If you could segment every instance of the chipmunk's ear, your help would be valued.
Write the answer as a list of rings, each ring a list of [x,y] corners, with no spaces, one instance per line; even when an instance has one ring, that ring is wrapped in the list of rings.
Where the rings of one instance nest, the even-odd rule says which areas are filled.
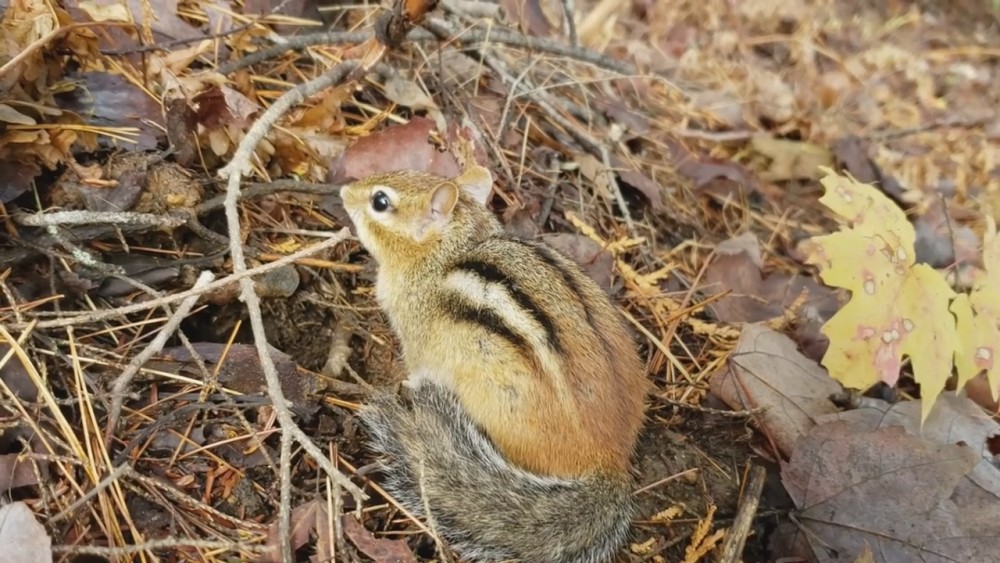
[[[459,193],[459,187],[453,182],[449,181],[445,181],[436,186],[430,196],[428,212],[428,219],[431,221],[439,221],[450,216],[457,202]]]
[[[474,165],[468,168],[459,176],[454,181],[462,190],[467,192],[479,203],[485,205],[487,202],[493,186],[493,179],[489,170],[482,166]]]
[[[419,219],[416,223],[414,231],[412,235],[416,241],[421,241],[431,232],[440,230],[448,221],[457,203],[459,195],[459,188],[454,182],[445,180],[434,186],[426,196],[422,203]]]

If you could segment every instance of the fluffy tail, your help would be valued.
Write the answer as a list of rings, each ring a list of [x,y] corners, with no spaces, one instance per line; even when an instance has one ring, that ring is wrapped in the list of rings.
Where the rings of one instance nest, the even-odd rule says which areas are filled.
[[[431,526],[465,558],[475,561],[518,559],[533,563],[596,563],[608,561],[625,541],[634,509],[629,479],[601,476],[566,479],[539,476],[510,465],[470,419],[451,392],[428,382],[414,388],[411,403],[408,407],[395,395],[380,395],[361,411],[361,418],[371,437],[373,450],[385,456],[385,488],[410,511],[426,517]]]

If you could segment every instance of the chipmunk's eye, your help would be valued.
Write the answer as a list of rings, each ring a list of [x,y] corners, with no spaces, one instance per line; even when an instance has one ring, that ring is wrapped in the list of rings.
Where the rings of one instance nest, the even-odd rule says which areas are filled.
[[[383,212],[389,209],[391,205],[388,195],[383,191],[379,190],[374,193],[371,198],[371,208],[376,212]]]

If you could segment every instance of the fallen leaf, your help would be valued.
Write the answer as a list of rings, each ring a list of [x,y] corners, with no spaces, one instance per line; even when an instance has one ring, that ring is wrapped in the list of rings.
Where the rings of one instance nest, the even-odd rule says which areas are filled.
[[[259,395],[266,393],[266,383],[255,346],[239,344],[230,345],[204,342],[191,344],[208,366],[217,373],[219,383],[240,393]],[[283,393],[298,413],[315,411],[318,399],[313,396],[317,385],[315,379],[299,374],[295,360],[272,347],[270,351],[276,368]],[[187,347],[164,348],[157,358],[147,363],[147,367],[169,373],[185,374],[200,380],[202,375]],[[221,365],[216,366],[224,353],[226,358]]]
[[[91,11],[99,18],[105,18],[116,20],[122,16],[121,10],[125,10],[128,14],[124,20],[134,24],[141,29],[148,27],[152,31],[154,41],[159,42],[182,39],[196,39],[204,37],[203,33],[177,15],[179,0],[148,0],[148,4],[143,5],[144,0],[128,0],[119,8],[113,7],[121,2],[106,0],[67,0],[65,6],[75,21],[86,21],[92,18]],[[105,45],[111,48],[119,49],[138,45],[136,40],[123,33],[109,34],[115,39],[115,43]],[[215,30],[222,32],[227,30]]]
[[[814,245],[809,262],[819,265],[821,277],[825,284],[851,290],[851,300],[823,326],[823,332],[831,341],[822,363],[834,378],[853,389],[865,389],[880,381],[893,387],[899,377],[904,355],[910,358],[915,380],[920,384],[924,407],[928,412],[951,373],[954,355],[960,343],[949,301],[956,295],[944,278],[929,266],[915,263],[915,232],[902,210],[886,196],[872,187],[838,175],[827,169],[828,175],[821,181],[827,190],[820,201],[850,223],[850,227],[829,235],[812,238]]]
[[[417,563],[417,559],[409,548],[404,540],[382,539],[377,538],[350,514],[342,514],[342,524],[345,536],[365,555],[377,563]]]
[[[774,273],[765,276],[759,244],[755,234],[748,232],[725,241],[718,245],[697,289],[709,296],[729,291],[729,294],[710,303],[707,307],[717,319],[724,322],[759,322],[783,316],[790,307],[796,305],[800,323],[824,322],[839,309],[840,304],[834,292],[817,284],[811,277]]]
[[[784,124],[794,119],[798,112],[797,102],[794,92],[789,84],[778,74],[774,72],[757,68],[750,76],[755,91],[753,107],[756,111],[757,115],[775,124]]]
[[[613,155],[610,160],[612,165],[615,169],[619,185],[623,188],[630,188],[642,195],[645,200],[649,203],[655,212],[660,212],[665,210],[663,193],[660,186],[646,175],[630,166],[624,159]]]
[[[0,203],[6,204],[14,200],[27,191],[31,187],[34,180],[41,172],[40,166],[33,162],[24,163],[18,162],[7,161],[5,162],[0,162]]]
[[[318,501],[314,500],[305,503],[294,508],[290,516],[290,543],[293,552],[305,546],[309,541],[311,533],[316,530],[318,521],[327,520],[327,514],[326,507]],[[279,535],[279,523],[277,519],[269,526],[265,545],[271,549],[263,554],[260,559],[261,563],[282,563],[282,558],[280,550],[281,543]]]
[[[12,354],[12,349],[10,345],[5,343],[0,343],[0,360],[9,354],[8,360],[0,365],[0,379],[15,397],[28,403],[36,402],[38,395],[38,389],[21,360],[16,354]]]
[[[623,100],[608,96],[598,96],[592,101],[593,105],[623,129],[623,139],[641,138],[646,135],[652,130],[649,118],[640,111],[636,111],[626,106]]]
[[[729,88],[715,90],[706,90],[692,94],[689,103],[693,111],[704,115],[707,119],[701,120],[706,122],[702,124],[707,130],[738,130],[747,127],[743,114],[745,103]]]
[[[53,189],[53,202],[59,202],[64,207],[82,207],[88,210],[97,212],[128,211],[134,207],[146,185],[148,156],[144,153],[125,153],[119,156],[111,156],[106,171],[99,166],[80,166],[70,167],[61,175]]]
[[[893,177],[885,174],[869,155],[868,143],[856,136],[848,135],[835,141],[833,145],[833,153],[839,167],[843,168],[853,177],[860,182],[877,186],[892,199],[898,203],[902,203],[904,190],[897,180]]]
[[[842,420],[816,426],[798,442],[789,462],[782,464],[782,481],[800,512],[797,520],[806,533],[799,535],[802,543],[808,542],[811,556],[821,562],[839,561],[837,554],[859,554],[868,545],[879,545],[874,557],[877,562],[898,562],[918,560],[923,562],[986,561],[996,560],[996,538],[1000,533],[1000,503],[995,496],[989,504],[970,504],[962,483],[980,460],[980,455],[968,446],[953,444],[935,444],[926,439],[908,434],[902,427],[879,428],[864,432]]]
[[[978,263],[979,257],[980,239],[972,229],[955,221],[956,209],[947,205],[940,199],[934,199],[923,213],[913,219],[913,224],[916,234],[915,249],[917,262],[925,263],[935,268],[946,268]]]
[[[827,148],[812,143],[775,138],[762,134],[751,137],[750,149],[765,157],[766,163],[756,171],[762,180],[770,182],[780,182],[801,179],[818,179],[821,173],[820,167],[832,167],[834,163],[833,156]]]
[[[441,151],[429,141],[431,132],[435,130],[436,124],[427,118],[415,117],[405,124],[391,126],[379,132],[360,138],[331,163],[328,182],[336,184],[358,179],[377,173],[404,170],[421,170],[452,178],[459,174],[460,170],[454,156],[445,151]]]
[[[438,131],[445,131],[447,127],[444,116],[435,101],[423,89],[416,81],[394,76],[386,82],[384,92],[386,97],[391,101],[402,106],[418,111],[426,111],[429,117],[435,122]]]
[[[117,3],[111,4],[100,3],[96,0],[83,0],[78,3],[79,8],[85,11],[93,20],[98,22],[105,21],[131,22],[130,14],[126,5]]]
[[[578,154],[575,159],[581,175],[592,183],[596,191],[597,195],[607,200],[612,199],[611,183],[607,169],[602,162],[595,157],[589,154]]]
[[[957,329],[961,342],[956,354],[955,363],[958,373],[959,388],[979,373],[984,372],[992,389],[994,402],[1000,398],[1000,362],[997,358],[1000,353],[1000,240],[994,220],[988,216],[983,248],[984,273],[974,283],[970,293],[959,295],[952,304],[951,309],[957,319]]]
[[[693,186],[697,192],[721,199],[726,199],[759,191],[759,184],[752,172],[741,164],[728,160],[717,159],[692,152],[677,141],[667,139],[665,144],[671,155],[671,159],[678,172],[692,181]]]
[[[1000,424],[994,419],[984,415],[983,410],[967,397],[946,393],[938,399],[938,403],[925,420],[921,420],[922,410],[918,400],[893,403],[875,399],[868,399],[862,408],[820,416],[816,420],[817,424],[824,424],[836,421],[844,421],[857,431],[865,432],[881,428],[902,427],[912,436],[921,438],[939,445],[965,444],[981,456],[980,465],[1000,477],[1000,470],[992,466],[993,455],[988,444],[991,437],[1000,436]],[[991,491],[995,494],[1000,494],[1000,490],[996,490],[985,481],[982,485],[984,491]]]
[[[253,116],[260,110],[260,106],[233,88],[223,85],[217,85],[201,92],[194,96],[193,101],[197,109],[195,113],[198,122],[210,129],[226,126],[231,126],[241,130],[250,123]]]
[[[120,75],[101,72],[92,71],[85,73],[74,79],[77,87],[71,91],[56,97],[60,109],[73,112],[83,117],[88,124],[108,128],[127,127],[137,130],[136,143],[131,147],[140,151],[156,149],[162,133],[160,127],[164,121],[162,109],[158,101],[143,90]],[[102,146],[110,147],[115,146],[115,141],[109,138],[101,137]]]
[[[0,122],[23,125],[34,125],[37,123],[35,119],[18,111],[9,105],[5,104],[0,104]]]
[[[6,560],[21,563],[51,563],[53,559],[51,547],[51,539],[44,528],[37,520],[29,507],[24,502],[16,501],[0,507],[0,552]]]
[[[12,453],[10,454],[0,454],[0,493],[8,495],[11,490],[21,487],[37,485],[39,480],[32,463],[27,459],[21,459],[22,455],[18,453]]]
[[[744,326],[739,341],[728,362],[710,377],[709,383],[712,393],[720,397],[732,408],[738,410],[765,407],[759,419],[761,429],[784,454],[788,455],[799,438],[811,429],[819,415],[837,413],[838,409],[829,399],[830,395],[837,393],[842,389],[817,363],[802,356],[791,339],[762,325],[749,324]]]

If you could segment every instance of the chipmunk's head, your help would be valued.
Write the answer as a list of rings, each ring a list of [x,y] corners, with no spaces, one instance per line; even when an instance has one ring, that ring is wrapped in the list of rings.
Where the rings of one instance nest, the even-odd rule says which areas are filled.
[[[460,176],[451,180],[422,171],[401,171],[374,175],[344,186],[340,191],[344,206],[354,225],[359,240],[381,265],[390,260],[403,260],[423,256],[444,238],[446,233],[456,225],[460,226],[465,217],[458,218],[464,209],[479,207],[487,215],[484,204],[492,187],[492,176],[488,170],[479,166],[473,166]]]

